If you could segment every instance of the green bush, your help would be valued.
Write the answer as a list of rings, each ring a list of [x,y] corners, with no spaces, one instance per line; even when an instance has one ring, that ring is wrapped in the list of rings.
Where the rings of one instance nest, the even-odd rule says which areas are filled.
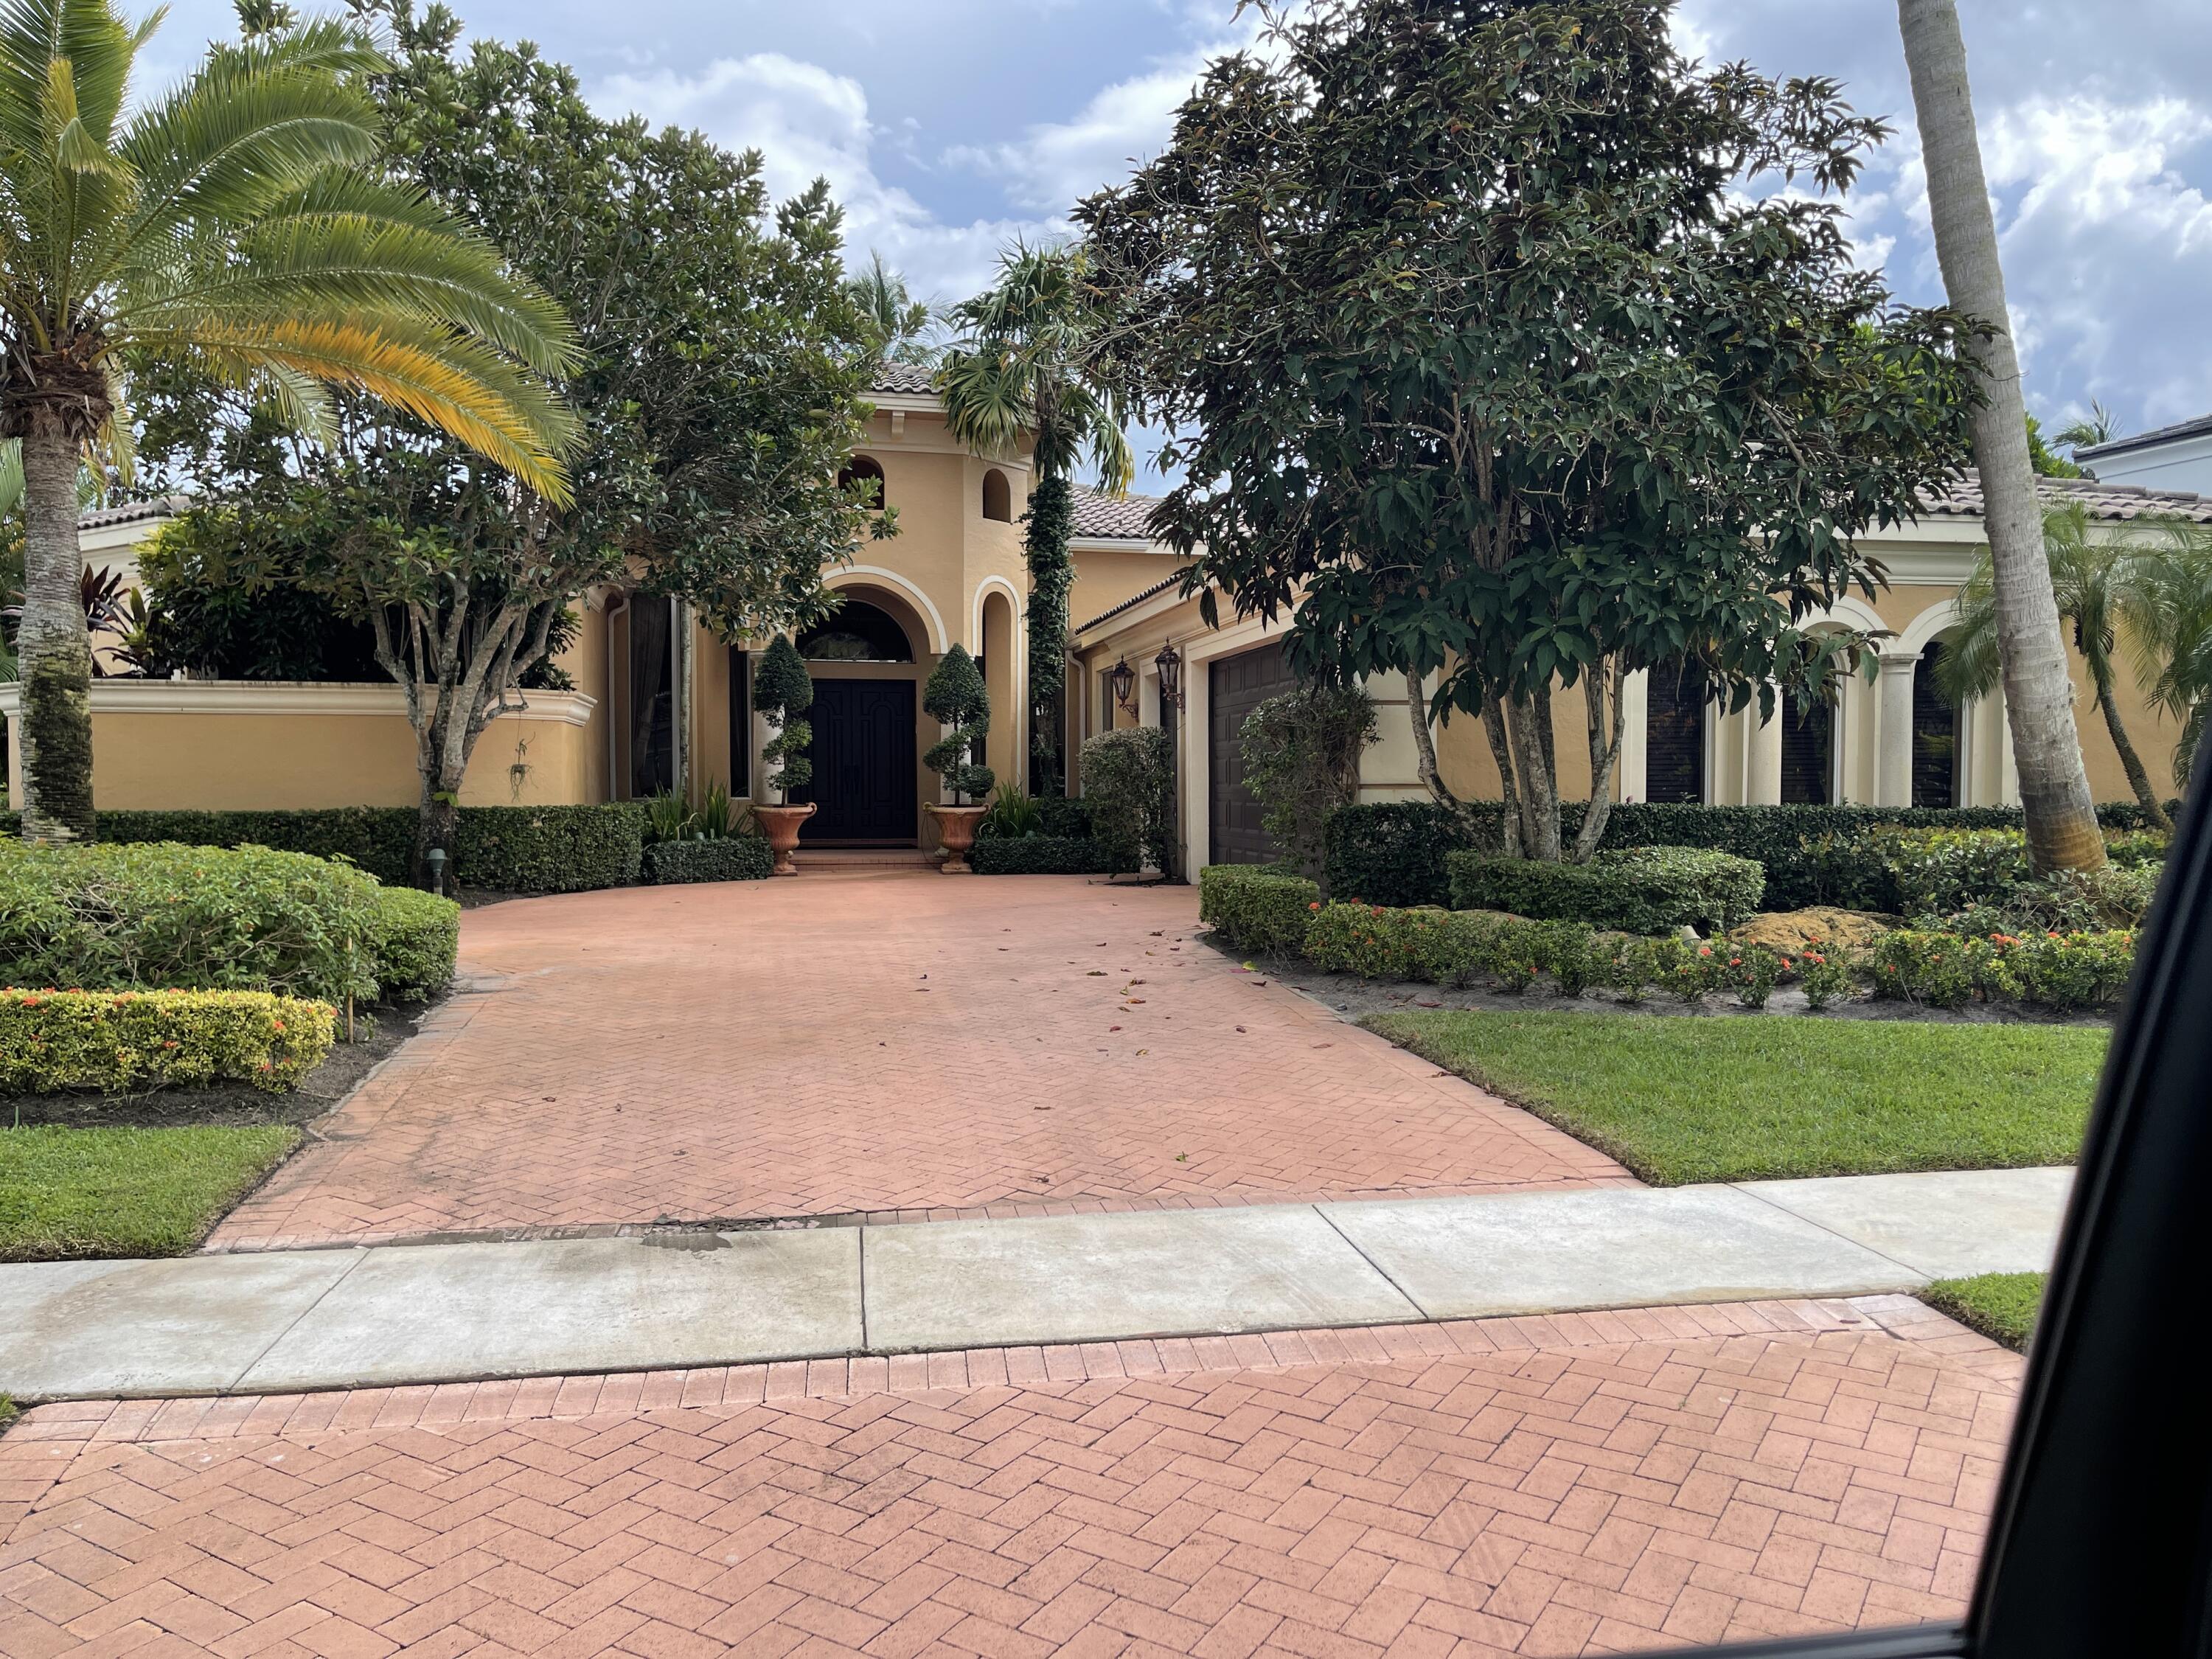
[[[2130,929],[2097,932],[2050,933],[2020,938],[2015,944],[1995,941],[1998,945],[1996,989],[2001,994],[2063,1012],[2101,1007],[2117,1003],[2126,989],[2133,966],[2137,936]]]
[[[1018,783],[1012,781],[998,783],[987,811],[976,821],[977,841],[995,838],[1011,839],[1045,835],[1043,805]]]
[[[971,758],[990,728],[990,698],[980,669],[964,648],[956,641],[941,658],[927,681],[922,697],[923,711],[940,722],[945,734],[922,756],[922,764],[939,775],[958,805],[991,794],[995,777],[992,769]]]
[[[1086,741],[1081,751],[1083,788],[1092,821],[1092,831],[1113,873],[1139,872],[1147,860],[1164,873],[1172,873],[1175,848],[1175,784],[1172,737],[1159,726],[1121,727],[1098,734]]]
[[[1455,988],[1497,972],[1501,952],[1533,957],[1531,931],[1507,918],[1431,908],[1403,908],[1336,901],[1315,908],[1306,938],[1307,959],[1325,971],[1351,973],[1364,978],[1409,980]]]
[[[1297,955],[1303,950],[1319,890],[1315,882],[1252,866],[1212,866],[1200,870],[1199,915],[1237,950],[1267,955]],[[1089,745],[1085,745],[1085,777],[1089,778]]]
[[[1981,901],[2000,898],[2030,877],[2024,832],[2002,830],[1929,830],[1891,828],[1871,832],[1863,843],[1886,869],[1896,901],[1890,908],[1910,915],[1948,912]]]
[[[224,848],[173,845],[31,846],[11,842],[0,847],[0,983],[78,988],[238,989],[309,996],[332,1002],[374,994],[379,887],[368,874],[341,863],[261,848]]]
[[[1765,885],[1758,866],[1730,854],[1697,848],[1648,847],[1600,854],[1581,866],[1464,852],[1447,854],[1453,908],[1503,910],[1546,920],[1567,920],[1649,935],[1685,924],[1723,929],[1757,910]]]
[[[754,709],[775,728],[775,736],[762,748],[762,765],[776,769],[765,774],[762,783],[781,801],[787,799],[789,790],[803,787],[811,781],[812,771],[809,752],[813,733],[804,714],[813,704],[813,686],[802,659],[788,637],[779,634],[770,643],[753,671],[752,696]]]
[[[1108,868],[1105,855],[1097,842],[1087,836],[1067,836],[1040,834],[1012,838],[978,839],[968,857],[975,873],[994,875],[1041,874],[1088,874],[1103,872]]]
[[[568,892],[629,884],[639,878],[643,846],[641,811],[634,802],[594,805],[488,806],[460,809],[453,879],[457,884],[489,890],[538,893]]]
[[[455,902],[410,888],[392,886],[377,891],[372,941],[374,968],[380,999],[390,1002],[423,1000],[451,983],[456,968],[460,908]]]
[[[1990,983],[1996,952],[1990,942],[1949,933],[1899,929],[1882,935],[1868,955],[1871,982],[1876,997],[1902,1000],[1939,1008],[1960,1007]]]
[[[1820,941],[1802,951],[1796,962],[1800,984],[1810,1007],[1816,1012],[1850,994],[1856,983],[1855,965],[1850,951],[1843,945]]]
[[[1262,701],[1248,715],[1240,730],[1239,744],[1246,787],[1261,808],[1263,829],[1289,866],[1309,874],[1322,868],[1326,823],[1332,812],[1358,799],[1362,755],[1377,737],[1375,704],[1364,688],[1303,687]]]
[[[1784,975],[1785,960],[1778,953],[1762,945],[1731,947],[1717,974],[1721,985],[1734,991],[1741,1006],[1756,1009],[1764,1008]]]
[[[234,1080],[274,1092],[291,1089],[326,1057],[335,1037],[335,1012],[328,1004],[256,992],[166,990],[112,992],[0,990],[0,1095],[82,1089],[113,1092],[167,1085],[198,1086]]]
[[[1036,798],[1042,820],[1040,834],[1048,836],[1077,839],[1092,839],[1094,833],[1089,803],[1081,799],[1046,794]]]
[[[389,885],[407,884],[418,814],[414,807],[354,807],[350,808],[214,811],[138,810],[108,810],[98,813],[98,836],[104,845],[164,842],[225,848],[252,845],[327,858],[343,858]],[[19,832],[13,814],[0,819],[0,835],[12,841]]]
[[[659,842],[644,848],[643,869],[647,879],[656,884],[732,882],[769,878],[772,872],[773,856],[764,838],[745,836],[719,839]]]
[[[1612,808],[1602,844],[1608,850],[1653,845],[1697,847],[1730,853],[1760,864],[1766,872],[1768,905],[1788,910],[1820,903],[1883,911],[1896,907],[1869,897],[1859,886],[1867,867],[1855,847],[1866,830],[1881,825],[1976,830],[2021,828],[2021,813],[2014,808],[1948,809],[1810,805],[1715,806],[1623,803]],[[1502,809],[1497,801],[1467,802],[1473,833],[1455,813],[1430,801],[1353,804],[1332,813],[1325,838],[1327,881],[1331,891],[1358,895],[1376,903],[1409,905],[1444,903],[1450,890],[1444,859],[1451,851],[1502,851]],[[2131,800],[2099,806],[2100,820],[2108,830],[2128,834],[2142,829],[2142,808]],[[1577,831],[1587,807],[1580,802],[1562,805],[1562,826],[1570,836]],[[1835,837],[1827,864],[1804,843]]]

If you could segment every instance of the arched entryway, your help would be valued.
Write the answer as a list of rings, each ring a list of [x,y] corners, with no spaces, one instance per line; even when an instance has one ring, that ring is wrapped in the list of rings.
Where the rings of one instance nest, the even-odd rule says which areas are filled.
[[[836,611],[794,638],[813,681],[811,781],[791,798],[818,808],[802,830],[802,840],[815,845],[912,846],[919,831],[918,744],[919,682],[928,672],[928,659],[915,646],[929,635],[907,605],[888,590],[848,587]]]

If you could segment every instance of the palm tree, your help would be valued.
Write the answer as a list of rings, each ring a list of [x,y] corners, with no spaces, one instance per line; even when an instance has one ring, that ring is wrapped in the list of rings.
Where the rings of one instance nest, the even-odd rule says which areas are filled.
[[[849,278],[845,285],[868,319],[878,360],[925,367],[936,362],[941,349],[930,337],[935,320],[929,303],[913,300],[903,277],[886,264],[880,252],[872,251],[869,268]]]
[[[1898,0],[1900,26],[1921,137],[1931,216],[1940,265],[1951,305],[1991,331],[1976,349],[1984,402],[1972,415],[1972,437],[1991,556],[1995,625],[2031,864],[2037,870],[2101,867],[2106,855],[2075,726],[2065,648],[2046,559],[2016,350],[2009,331],[2002,273],[1975,128],[1962,35],[1954,0]]]
[[[1079,244],[1033,247],[1018,244],[1002,255],[994,286],[956,308],[951,315],[965,333],[945,354],[939,379],[949,426],[956,437],[982,454],[1012,453],[1025,434],[1031,437],[1036,477],[1026,517],[1026,549],[1031,587],[1027,610],[1033,791],[1046,793],[1061,785],[1055,714],[1066,673],[1073,475],[1086,458],[1103,489],[1121,495],[1133,479],[1134,459],[1125,432],[1126,404],[1096,368],[1106,318]]]
[[[2212,702],[2212,526],[2176,519],[2148,526],[2158,540],[2136,556],[2131,584],[2137,599],[2132,638],[2137,677],[2150,687],[2151,701],[2182,725],[2171,769],[2175,787],[2186,792]]]
[[[2126,543],[2092,538],[2087,506],[2077,501],[2045,514],[2044,545],[2058,616],[2073,629],[2073,642],[2088,670],[2097,703],[2134,794],[2154,827],[2170,830],[2172,823],[2122,718],[2115,693],[2123,633],[2137,652],[2158,634],[2156,590],[2146,583],[2145,548]],[[1954,703],[1990,694],[2002,681],[1992,566],[1986,554],[1959,595],[1963,624],[1948,641],[1936,669],[1940,688]]]
[[[371,395],[454,436],[548,499],[566,500],[562,454],[574,422],[540,379],[570,362],[568,329],[551,301],[504,271],[496,251],[419,195],[372,176],[379,118],[360,81],[385,64],[356,32],[333,21],[307,22],[211,48],[195,74],[141,107],[130,102],[131,74],[155,21],[131,27],[110,0],[9,0],[0,14],[0,432],[21,442],[26,600],[21,631],[25,836],[69,840],[93,835],[89,641],[79,595],[76,471],[88,448],[127,449],[126,374],[131,362],[184,361],[228,384],[264,392],[310,430],[327,429],[331,386]]]
[[[2051,441],[2066,446],[2071,452],[2109,443],[2118,434],[2117,416],[2100,402],[2093,398],[2090,415],[2086,417],[2078,417],[2055,434]]]

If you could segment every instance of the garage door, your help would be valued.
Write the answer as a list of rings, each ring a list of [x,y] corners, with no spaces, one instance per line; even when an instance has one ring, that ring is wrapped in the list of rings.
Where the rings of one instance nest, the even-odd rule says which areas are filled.
[[[1244,785],[1240,738],[1245,719],[1261,701],[1295,688],[1282,646],[1274,644],[1210,664],[1208,758],[1210,833],[1209,863],[1271,863],[1279,854],[1261,825],[1261,807]]]

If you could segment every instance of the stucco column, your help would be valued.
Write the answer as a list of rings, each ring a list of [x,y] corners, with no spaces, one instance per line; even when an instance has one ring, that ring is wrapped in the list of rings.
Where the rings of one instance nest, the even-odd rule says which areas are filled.
[[[1779,805],[1781,800],[1783,705],[1778,691],[1773,717],[1752,727],[1747,733],[1745,801],[1747,805]],[[1759,704],[1754,701],[1746,712],[1746,721],[1757,720]]]
[[[1648,695],[1650,670],[1639,670],[1625,676],[1621,688],[1622,736],[1615,776],[1615,798],[1621,802],[1641,802],[1648,799]]]
[[[1879,660],[1875,783],[1875,805],[1888,806],[1909,806],[1911,803],[1911,738],[1913,680],[1918,657],[1902,653],[1883,653]]]

